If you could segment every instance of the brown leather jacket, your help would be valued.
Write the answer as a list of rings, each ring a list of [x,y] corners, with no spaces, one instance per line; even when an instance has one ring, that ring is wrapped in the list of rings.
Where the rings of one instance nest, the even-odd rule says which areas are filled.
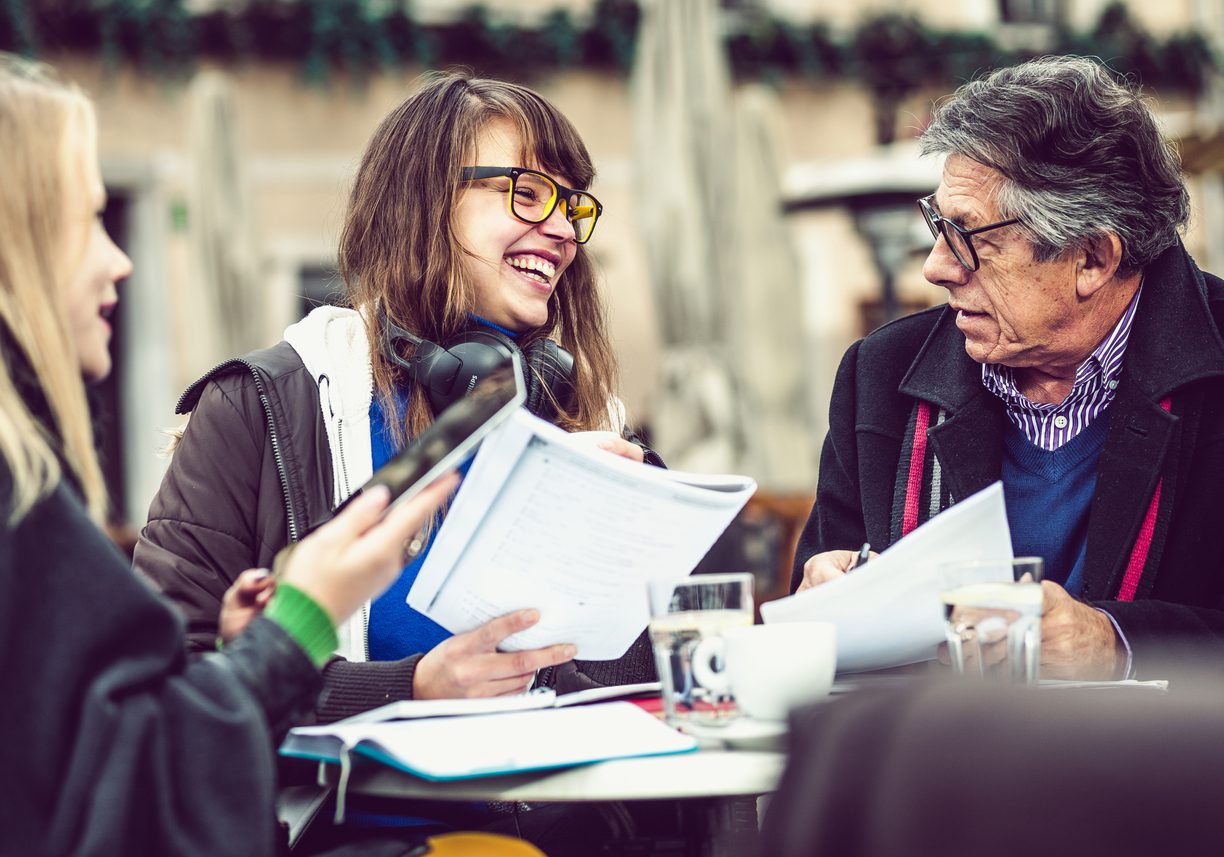
[[[215,367],[186,391],[175,410],[192,414],[155,499],[135,552],[135,566],[184,611],[191,650],[201,652],[214,648],[221,597],[237,575],[247,568],[270,567],[276,551],[331,517],[332,465],[320,409],[319,387],[289,343],[282,343]],[[337,657],[324,668],[324,685],[316,710],[317,719],[326,722],[411,696],[414,672],[420,653],[394,662],[350,662]],[[576,662],[558,667],[542,678],[562,692],[602,684],[618,684],[654,680],[656,669],[644,634],[619,661]]]

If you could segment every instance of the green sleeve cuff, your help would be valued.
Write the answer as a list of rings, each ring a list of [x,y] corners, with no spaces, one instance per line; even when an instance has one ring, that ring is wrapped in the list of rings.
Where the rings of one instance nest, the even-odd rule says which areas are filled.
[[[338,639],[333,621],[323,608],[305,592],[291,584],[280,582],[274,595],[263,614],[276,623],[300,645],[316,667],[322,667],[338,646]]]

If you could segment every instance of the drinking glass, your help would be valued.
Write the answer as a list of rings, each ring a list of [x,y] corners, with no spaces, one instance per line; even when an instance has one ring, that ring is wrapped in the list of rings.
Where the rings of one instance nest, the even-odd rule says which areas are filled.
[[[974,678],[992,679],[1019,684],[1034,684],[1037,680],[1040,657],[1043,560],[1037,556],[1012,559],[949,563],[940,568],[941,599],[944,608],[946,641],[952,665],[958,675]]]
[[[726,682],[701,682],[700,675],[719,674],[726,668],[721,657],[721,648],[702,643],[719,637],[730,628],[752,626],[753,620],[752,574],[747,573],[698,574],[678,581],[648,583],[651,616],[649,630],[662,690],[662,700],[667,721],[674,725],[691,722],[707,725],[730,722],[738,714],[733,695]],[[704,658],[703,665],[695,668],[695,661]]]

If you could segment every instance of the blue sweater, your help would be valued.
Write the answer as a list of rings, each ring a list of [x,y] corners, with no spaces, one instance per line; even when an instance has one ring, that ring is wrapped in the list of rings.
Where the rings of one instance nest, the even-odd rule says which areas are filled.
[[[373,661],[397,660],[412,654],[428,652],[441,642],[450,637],[451,633],[408,605],[405,600],[430,550],[437,526],[429,534],[429,540],[416,558],[404,567],[396,581],[372,605],[367,636],[369,658]],[[375,395],[369,411],[373,471],[377,470],[399,452],[391,436],[388,417]],[[394,420],[402,421],[406,410],[408,393],[403,389],[396,389]],[[497,330],[513,340],[518,334],[473,314],[473,321]],[[466,473],[470,461],[459,468],[461,475]]]
[[[370,660],[377,661],[397,660],[412,654],[428,652],[452,634],[408,605],[406,599],[432,543],[436,527],[431,532],[429,541],[417,557],[404,568],[395,582],[372,604],[368,630],[368,651]],[[375,395],[370,408],[370,421],[373,467],[375,471],[397,453],[391,437],[387,416]],[[397,407],[402,413],[407,398],[397,392]]]
[[[1002,474],[1008,518],[1015,556],[1039,556],[1045,560],[1045,578],[1061,584],[1074,596],[1081,591],[1088,519],[1097,476],[1097,467],[1108,430],[1109,414],[1107,409],[1074,438],[1054,451],[1044,450],[1030,442],[1010,421],[1006,430]]]

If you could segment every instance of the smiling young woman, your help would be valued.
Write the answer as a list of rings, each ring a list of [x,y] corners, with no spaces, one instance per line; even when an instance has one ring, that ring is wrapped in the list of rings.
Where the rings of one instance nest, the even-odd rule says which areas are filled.
[[[354,307],[383,307],[391,320],[426,340],[443,343],[473,326],[473,315],[513,332],[524,345],[541,338],[555,339],[574,357],[574,394],[570,405],[555,416],[557,423],[571,430],[621,430],[619,415],[609,415],[616,379],[616,366],[605,328],[605,310],[593,266],[567,218],[573,207],[560,203],[543,223],[529,223],[515,216],[510,205],[511,178],[503,177],[466,181],[467,168],[514,167],[538,170],[556,183],[586,190],[594,180],[594,166],[575,127],[550,103],[530,89],[500,81],[446,74],[427,77],[421,88],[387,116],[369,141],[351,196],[339,250],[339,264]],[[376,338],[371,338],[371,363],[378,393],[389,398],[404,373],[384,356]],[[412,396],[407,404],[407,432],[415,436],[433,419],[424,396]],[[521,272],[522,267],[547,268],[555,269],[544,284]],[[516,182],[519,198],[526,191]]]
[[[595,172],[585,146],[571,123],[541,95],[518,85],[448,73],[431,75],[377,127],[360,162],[340,240],[339,263],[351,308],[322,307],[287,331],[285,342],[225,365],[190,388],[183,402],[192,413],[136,551],[136,564],[185,610],[196,651],[209,649],[217,632],[217,611],[235,568],[267,566],[274,551],[324,519],[406,441],[431,424],[439,396],[434,378],[413,361],[421,342],[522,351],[538,414],[613,453],[642,461],[647,451],[626,437],[623,408],[614,395],[615,369],[594,270],[586,250],[602,208],[589,190]],[[538,621],[532,609],[500,617],[471,633],[454,636],[407,606],[404,599],[428,551],[428,543],[384,597],[366,607],[341,632],[337,657],[324,669],[324,688],[313,714],[324,722],[400,699],[487,696],[520,692],[534,681],[565,690],[654,679],[653,657],[644,636],[618,661],[576,663],[567,644],[511,655],[497,650],[502,639]],[[408,340],[408,347],[388,347],[388,335]]]
[[[539,94],[521,86],[449,73],[431,75],[377,127],[360,162],[341,235],[338,258],[350,308],[321,307],[286,332],[285,342],[221,366],[189,389],[182,406],[192,412],[136,550],[135,563],[185,610],[195,651],[208,651],[218,631],[218,610],[236,569],[268,566],[277,550],[323,520],[409,439],[427,427],[448,395],[415,357],[430,350],[421,340],[449,347],[521,352],[528,371],[528,405],[540,415],[612,452],[642,461],[645,450],[625,437],[624,411],[614,394],[615,368],[594,271],[585,250],[602,209],[588,190],[595,174],[589,155],[572,124]],[[535,681],[563,690],[654,679],[653,656],[644,636],[618,661],[577,663],[568,644],[512,654],[497,650],[502,640],[538,621],[534,610],[499,617],[470,633],[454,636],[408,606],[405,598],[428,551],[428,543],[383,597],[367,605],[340,630],[336,657],[327,664],[314,718],[330,721],[401,699],[492,696],[520,692]],[[255,604],[266,581],[249,586],[247,601]]]

